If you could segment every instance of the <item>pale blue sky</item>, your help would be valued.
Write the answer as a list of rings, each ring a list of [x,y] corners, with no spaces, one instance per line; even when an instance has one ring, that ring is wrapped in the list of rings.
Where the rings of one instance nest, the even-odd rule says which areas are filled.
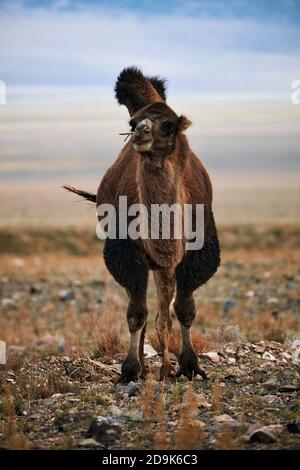
[[[291,103],[291,83],[300,77],[300,2],[295,0],[198,0],[162,0],[68,1],[0,0],[0,79],[7,83],[7,105],[0,107],[0,179],[24,181],[43,177],[63,178],[65,182],[86,174],[98,179],[115,157],[122,146],[118,133],[127,129],[128,112],[116,104],[113,89],[117,75],[124,66],[138,65],[148,74],[158,74],[168,79],[168,102],[178,114],[185,113],[194,123],[187,133],[192,147],[204,161],[212,175],[227,175],[228,179],[238,181],[237,172],[256,184],[258,178],[283,181],[297,177],[300,167],[300,107]]]
[[[292,81],[299,77],[300,67],[300,11],[299,0],[261,0],[257,1],[235,0],[224,1],[216,0],[192,0],[152,1],[146,0],[84,1],[77,0],[33,1],[2,1],[0,3],[0,77],[8,86],[19,84],[102,86],[112,87],[116,76],[122,67],[132,64],[140,66],[148,73],[156,73],[171,79],[173,93],[289,93]]]

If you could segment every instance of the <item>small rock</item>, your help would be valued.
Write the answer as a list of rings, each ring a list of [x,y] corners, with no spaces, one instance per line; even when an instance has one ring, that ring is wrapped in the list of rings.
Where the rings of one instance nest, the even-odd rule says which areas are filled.
[[[109,405],[111,406],[108,406],[107,411],[112,414],[112,415],[116,417],[120,417],[122,414],[123,413],[121,409],[120,410],[117,406],[113,405]]]
[[[92,438],[85,438],[87,439],[82,439],[78,442],[78,446],[81,447],[103,447],[102,444],[96,441]]]
[[[226,414],[224,414],[222,415],[217,416],[213,419],[217,422],[220,423],[227,423],[233,421],[233,418]]]
[[[267,342],[266,343],[267,347],[269,347],[270,349],[279,350],[277,351],[282,351],[284,348],[282,344],[275,341],[269,341]]]
[[[63,355],[62,360],[64,363],[68,363],[72,361],[71,360],[69,356],[64,356]]]
[[[179,382],[187,382],[189,381],[188,377],[187,377],[183,375],[182,375],[178,377],[177,380]]]
[[[291,359],[292,357],[290,354],[284,351],[284,352],[281,353],[282,357],[286,359],[287,360]]]
[[[2,307],[5,308],[16,308],[17,306],[14,300],[10,298],[3,298],[1,302]]]
[[[41,292],[41,288],[40,287],[36,285],[31,285],[33,286],[30,286],[29,292],[31,295],[40,293]]]
[[[232,348],[230,347],[226,347],[225,349],[225,353],[228,354],[235,354],[236,351]]]
[[[278,298],[274,297],[270,297],[267,301],[268,304],[272,304],[274,305],[279,303],[279,302]]]
[[[281,398],[275,395],[267,395],[263,396],[263,401],[264,401],[268,404],[273,404],[273,403],[281,401]]]
[[[291,348],[294,349],[300,348],[300,339],[296,339],[292,341]]]
[[[33,419],[34,420],[39,419],[41,418],[41,414],[39,413],[34,413],[30,415],[29,418],[29,419]]]
[[[273,425],[265,426],[251,433],[249,437],[249,441],[251,442],[268,443],[272,443],[276,442],[278,436],[285,432],[286,428],[286,426],[279,424],[275,424],[277,425]]]
[[[170,358],[171,362],[173,362],[177,363],[178,359],[176,355],[174,353],[170,352]]]
[[[234,307],[236,303],[234,299],[230,298],[226,299],[223,303],[223,307],[222,305],[224,313],[226,314]]]
[[[277,377],[276,376],[272,376],[274,377],[271,377],[266,381],[261,384],[267,388],[271,389],[275,387],[278,383]]]
[[[134,422],[142,421],[143,419],[143,414],[144,414],[142,409],[132,409],[122,413],[120,417],[120,418],[129,421],[136,421]]]
[[[296,422],[298,423],[289,423],[287,424],[287,428],[290,433],[296,434],[300,434],[300,422]]]
[[[201,394],[197,394],[197,407],[199,408],[201,407],[206,408],[208,409],[213,407],[213,405],[207,401],[205,395]]]
[[[148,358],[156,357],[158,354],[156,350],[148,343],[145,342],[144,345],[144,350],[145,358],[150,359]]]
[[[60,300],[65,302],[66,301],[74,300],[75,299],[75,295],[74,291],[70,290],[60,290],[58,294]]]
[[[284,385],[279,388],[279,392],[286,393],[291,393],[300,390],[300,384],[293,385],[291,384],[286,384],[288,385]]]
[[[87,432],[87,437],[93,437],[96,441],[101,442],[112,442],[116,440],[120,436],[122,432],[122,428],[113,418],[109,418],[101,416],[97,416],[99,417],[94,418]]]
[[[218,363],[220,359],[219,354],[217,352],[211,351],[212,352],[203,353],[202,356],[206,357],[214,363]]]
[[[235,364],[236,363],[236,359],[234,358],[228,358],[228,363],[231,364]]]
[[[267,351],[266,350],[262,356],[262,359],[270,361],[276,361],[276,358],[269,352]]]
[[[25,263],[25,261],[23,259],[19,258],[14,258],[11,262],[12,266],[17,267],[19,268],[24,267]]]
[[[255,292],[253,290],[249,290],[251,291],[246,292],[245,295],[248,299],[253,298],[255,296]]]
[[[263,354],[265,351],[265,347],[261,345],[254,345],[255,351],[255,352]]]
[[[135,382],[131,382],[126,385],[118,387],[118,392],[122,394],[128,394],[129,397],[135,396],[140,389],[140,384]]]
[[[249,437],[249,441],[251,442],[266,443],[264,444],[272,443],[276,442],[276,438],[272,432],[261,430],[255,430]]]

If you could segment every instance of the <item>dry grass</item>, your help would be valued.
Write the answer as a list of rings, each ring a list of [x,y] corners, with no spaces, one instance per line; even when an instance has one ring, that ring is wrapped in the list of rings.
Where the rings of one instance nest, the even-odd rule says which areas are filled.
[[[7,252],[0,257],[0,338],[8,344],[8,363],[0,368],[1,416],[0,434],[9,448],[27,448],[31,446],[20,423],[23,411],[32,411],[35,401],[47,398],[58,393],[80,393],[80,388],[59,371],[50,370],[37,379],[33,374],[22,374],[24,358],[38,364],[45,357],[68,355],[72,358],[92,357],[106,364],[120,363],[124,357],[129,337],[126,319],[127,295],[112,279],[106,269],[97,244],[88,255],[81,255],[88,246],[87,239],[79,237],[77,255],[70,255],[70,250],[60,242],[58,253],[48,251],[50,241],[54,248],[56,234],[44,241],[40,232],[37,241],[37,251],[33,253],[35,234],[29,233],[28,254],[20,256]],[[235,345],[242,338],[248,341],[271,340],[282,343],[300,331],[299,302],[299,247],[296,242],[297,229],[289,227],[278,232],[273,228],[266,228],[260,233],[245,228],[245,232],[227,228],[220,232],[226,244],[222,255],[223,264],[215,277],[195,294],[197,313],[192,332],[193,345],[198,354],[209,351],[218,351],[227,345]],[[197,397],[191,389],[186,392],[186,386],[178,383],[172,392],[171,405],[168,401],[169,390],[157,390],[156,378],[158,370],[153,368],[144,384],[141,401],[132,402],[133,407],[141,406],[144,411],[145,440],[156,448],[196,449],[204,446],[205,435],[198,417]],[[228,412],[222,392],[220,364],[210,364],[215,371],[210,392],[213,416]],[[146,339],[158,350],[159,346],[154,326],[156,303],[154,284],[151,278],[149,285],[149,321]],[[217,448],[230,449],[237,446],[236,438],[224,426],[217,436]],[[180,329],[175,318],[170,343],[170,350],[178,357],[181,348]],[[78,377],[84,385],[90,379],[84,365],[72,371],[72,380]],[[170,409],[178,414],[179,406],[179,423],[170,431],[166,417]],[[105,408],[110,402],[105,394],[97,390],[95,403]],[[8,387],[3,377],[9,371],[14,373],[16,386]],[[61,290],[73,291],[73,300],[63,301],[58,297]],[[234,298],[234,304],[228,312],[224,312],[223,301],[229,298]],[[275,239],[284,240],[280,250],[273,244]],[[30,293],[30,288],[37,286],[37,293]],[[77,243],[75,235],[71,243]],[[240,408],[240,417],[245,412]],[[40,251],[46,247],[47,253]]]
[[[174,437],[176,448],[182,450],[190,450],[197,449],[201,448],[202,443],[205,435],[202,429],[201,423],[196,419],[198,412],[197,404],[198,404],[197,396],[192,389],[188,389],[185,393],[183,397],[182,403],[180,409],[180,413],[179,422],[175,432],[175,436]]]
[[[166,431],[166,423],[164,406],[165,402],[164,384],[163,384],[155,407],[156,415],[159,416],[159,427],[155,433],[154,438],[154,448],[158,450],[165,450],[169,449],[170,443],[170,438]]]
[[[3,447],[8,449],[15,450],[23,450],[31,448],[31,444],[25,437],[23,433],[20,429],[17,421],[16,410],[16,406],[14,400],[14,395],[12,392],[11,387],[7,385],[5,388],[2,398],[2,413],[6,418],[6,425],[4,425],[2,430],[3,438]]]
[[[217,377],[214,384],[213,398],[213,402],[215,413],[218,415],[222,413],[222,390],[219,377]]]

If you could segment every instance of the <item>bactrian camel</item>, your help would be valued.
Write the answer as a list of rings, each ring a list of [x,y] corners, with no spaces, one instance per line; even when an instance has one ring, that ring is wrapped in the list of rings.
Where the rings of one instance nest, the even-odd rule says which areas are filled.
[[[131,67],[123,70],[118,77],[115,87],[115,93],[118,103],[127,107],[130,115],[130,138],[124,146],[116,160],[103,177],[96,195],[67,186],[66,188],[99,205],[104,204],[112,204],[117,210],[120,196],[127,196],[128,205],[141,203],[150,208],[151,204],[192,204],[193,212],[197,204],[204,204],[204,244],[200,250],[187,250],[185,238],[179,239],[133,239],[106,238],[104,248],[104,258],[107,268],[118,283],[126,289],[129,299],[127,318],[131,339],[128,353],[122,365],[121,380],[127,382],[144,376],[146,372],[144,362],[144,340],[148,313],[147,306],[147,288],[149,271],[152,269],[157,290],[158,310],[155,323],[161,349],[162,359],[160,378],[182,374],[191,379],[199,373],[205,380],[207,374],[199,367],[197,355],[194,350],[191,339],[191,326],[196,314],[193,292],[212,277],[220,264],[220,248],[212,208],[212,185],[206,169],[190,148],[184,131],[192,124],[183,114],[179,116],[166,104],[165,81],[157,77],[148,78],[137,68]],[[170,359],[169,344],[172,322],[170,307],[175,292],[173,307],[180,324],[182,343],[177,372]]]

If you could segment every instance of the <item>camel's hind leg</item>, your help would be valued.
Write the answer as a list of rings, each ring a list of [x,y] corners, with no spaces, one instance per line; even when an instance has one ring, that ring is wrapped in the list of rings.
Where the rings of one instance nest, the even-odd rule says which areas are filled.
[[[217,235],[212,215],[211,222],[210,231],[201,250],[195,251],[188,251],[180,264],[176,267],[176,281],[177,285],[174,306],[175,313],[180,323],[182,340],[182,349],[178,361],[180,366],[176,376],[184,375],[191,379],[197,374],[200,374],[203,378],[207,378],[205,372],[200,369],[198,363],[198,358],[193,348],[191,340],[191,326],[196,314],[195,305],[193,297],[193,291],[210,279],[216,271],[220,263],[220,249]]]
[[[169,345],[169,335],[171,328],[171,323],[170,312],[169,310],[174,290],[175,280],[175,273],[173,269],[154,270],[154,278],[157,290],[158,306],[158,314],[155,321],[158,337],[160,342],[162,355],[162,364],[160,372],[160,377],[161,381],[165,377],[172,375],[176,371],[170,360]]]
[[[202,376],[205,380],[207,378],[205,372],[199,368],[197,355],[194,350],[191,339],[191,326],[196,314],[194,299],[192,294],[187,295],[186,293],[177,288],[177,291],[174,306],[175,313],[180,323],[182,342],[181,352],[178,359],[179,369],[176,376],[184,375],[188,377],[190,380],[198,374]]]

